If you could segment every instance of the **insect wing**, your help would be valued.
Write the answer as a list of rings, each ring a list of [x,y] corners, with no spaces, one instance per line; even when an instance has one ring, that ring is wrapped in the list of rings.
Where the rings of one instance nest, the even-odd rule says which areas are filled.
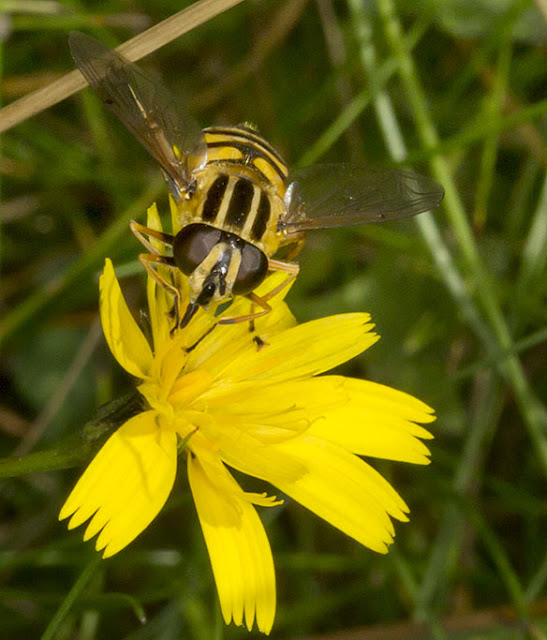
[[[180,192],[185,192],[192,180],[191,171],[204,165],[206,160],[206,146],[203,134],[199,126],[182,105],[177,104],[169,92],[148,73],[99,41],[80,32],[72,32],[69,36],[70,51],[79,69],[96,93],[159,164],[167,176],[169,183]]]
[[[444,195],[443,188],[430,179],[406,170],[374,170],[358,165],[341,163],[316,165],[294,172],[293,181],[287,190],[286,202],[289,214],[279,223],[279,230],[290,233],[315,229],[338,227],[406,218],[433,209],[439,205]]]

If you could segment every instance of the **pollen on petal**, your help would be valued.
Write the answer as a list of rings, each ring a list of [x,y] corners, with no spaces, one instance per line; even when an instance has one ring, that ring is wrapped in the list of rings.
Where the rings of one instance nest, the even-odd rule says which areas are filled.
[[[100,308],[101,320],[104,334],[112,353],[121,366],[132,375],[141,378],[146,377],[153,361],[152,351],[147,341],[132,315],[124,299],[111,261],[107,259],[100,280]]]
[[[113,434],[95,457],[79,480],[60,512],[59,520],[71,516],[68,527],[72,529],[90,519],[83,539],[87,540],[99,533],[96,545],[97,550],[104,550],[103,557],[109,557],[121,550],[141,533],[152,521],[163,506],[172,488],[176,472],[177,454],[177,436],[172,430],[159,427],[155,411],[147,411],[132,418]]]
[[[228,494],[210,481],[219,472],[206,473],[198,458],[190,454],[188,458],[189,480],[212,566],[224,620],[228,625],[231,621],[240,626],[244,623],[250,631],[255,619],[261,632],[268,634],[272,628],[276,606],[275,577],[272,554],[264,528],[255,510],[226,469],[222,466],[227,479],[233,488]]]

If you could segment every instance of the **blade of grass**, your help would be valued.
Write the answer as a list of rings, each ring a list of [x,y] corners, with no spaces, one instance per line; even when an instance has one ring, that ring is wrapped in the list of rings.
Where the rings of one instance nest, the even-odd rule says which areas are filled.
[[[139,34],[118,47],[119,51],[132,61],[138,60],[230,8],[238,4],[244,0],[199,0],[199,1]],[[72,71],[53,83],[14,102],[0,110],[0,133],[9,129],[19,123],[56,104],[84,88],[87,84],[79,71]]]
[[[435,591],[442,579],[456,564],[463,532],[462,516],[452,508],[445,512],[442,525],[434,547],[430,555],[428,570],[422,583],[415,593],[416,617],[422,620],[428,620],[432,618],[430,593]],[[458,302],[464,316],[482,340],[490,342],[490,335],[471,297],[448,249],[443,240],[433,217],[428,213],[417,218],[417,223],[425,239],[449,289]],[[402,161],[406,155],[406,149],[394,111],[387,93],[380,91],[375,99],[374,104],[387,146],[395,159]],[[371,29],[362,11],[361,5],[353,0],[350,4],[359,38],[362,62],[368,75],[374,83],[376,77],[376,60]],[[474,469],[484,436],[483,427],[491,421],[479,421],[480,429],[471,432],[464,449],[468,449],[466,458],[466,469]],[[461,470],[458,479],[460,487],[467,486],[465,471]]]
[[[427,215],[417,218],[417,223],[427,241],[450,291],[463,306],[462,311],[479,336],[500,363],[500,347],[512,345],[511,341],[500,344],[500,339],[483,320],[460,273],[455,266],[452,258],[439,233],[433,218]],[[427,617],[432,594],[444,575],[445,565],[449,556],[455,557],[457,553],[457,521],[462,519],[448,513],[445,520],[446,528],[450,527],[449,541],[440,538],[430,562],[428,579],[424,581],[419,600],[419,614]],[[394,110],[386,93],[380,93],[374,103],[386,142],[393,157],[401,162],[406,156],[406,150]],[[349,2],[360,38],[362,63],[370,77],[374,78],[376,63],[370,28],[358,2]],[[391,45],[407,75],[413,70],[411,57],[401,44],[402,34],[400,28],[393,30],[394,8],[390,2],[379,0],[380,10]],[[456,479],[458,487],[467,486],[471,476],[469,472],[481,452],[486,434],[485,425],[492,426],[493,419],[479,421],[480,429],[472,434],[466,445],[468,452]],[[457,217],[465,217],[452,180],[447,183],[444,179],[449,173],[446,164],[437,162],[437,177],[443,186],[448,187],[447,206],[457,209]],[[466,222],[457,219],[459,242],[474,242]],[[422,100],[413,109],[427,111],[424,97],[416,81],[406,85],[407,93],[417,93]],[[439,143],[435,137],[424,135],[424,122],[420,128],[425,147]],[[428,116],[421,114],[428,127],[427,132],[434,129]],[[440,251],[445,261],[439,262],[438,257]],[[393,42],[399,38],[398,48]],[[472,266],[479,260],[477,254]]]
[[[547,175],[544,181],[540,199],[530,225],[529,230],[522,252],[522,260],[517,282],[517,293],[518,297],[523,297],[530,288],[536,285],[541,286],[547,267]]]
[[[465,262],[466,270],[475,283],[477,298],[482,308],[491,336],[486,342],[486,346],[491,350],[494,343],[500,369],[514,391],[519,408],[542,467],[547,475],[547,452],[546,423],[547,412],[531,391],[519,359],[513,355],[502,359],[500,354],[512,349],[512,339],[507,325],[496,298],[494,284],[483,263],[448,164],[442,156],[436,155],[431,158],[432,169],[436,178],[445,188],[444,207]],[[411,56],[405,46],[400,23],[392,0],[378,0],[378,5],[387,38],[399,62],[401,76],[423,146],[428,150],[439,144],[439,138],[434,125],[430,117],[426,99]],[[422,225],[422,216],[417,220]]]
[[[477,189],[473,219],[474,226],[477,230],[481,230],[485,227],[488,211],[488,203],[494,181],[496,162],[498,154],[498,134],[492,134],[485,139],[480,165],[480,171],[477,183]],[[499,52],[496,72],[493,82],[493,90],[488,94],[484,111],[481,115],[481,120],[499,119],[503,112],[505,96],[507,91],[508,81],[512,52],[512,41],[510,37],[500,38]]]
[[[547,553],[546,553],[543,560],[529,584],[525,592],[525,598],[528,603],[533,602],[541,593],[547,581]]]
[[[447,155],[452,152],[483,140],[489,136],[498,134],[504,131],[510,130],[536,119],[542,118],[547,112],[547,100],[543,100],[522,108],[517,111],[506,116],[497,118],[476,124],[453,136],[444,140],[437,139],[436,143],[429,148],[422,150],[412,150],[404,160],[411,164],[426,161],[437,155]],[[541,157],[542,165],[547,167],[547,152]]]
[[[523,620],[529,619],[529,609],[519,578],[510,561],[502,544],[482,516],[480,506],[476,505],[472,508],[467,508],[468,517],[473,521],[475,530],[479,533],[482,538],[484,545],[497,569],[497,573],[510,595],[518,615]],[[462,507],[466,508],[465,503]]]
[[[411,602],[416,606],[419,595],[419,587],[412,573],[412,566],[393,548],[390,552],[389,557],[393,564]],[[442,628],[440,622],[426,612],[422,619],[428,626],[432,637],[436,640],[443,640],[447,637]]]
[[[337,117],[307,150],[296,164],[297,167],[305,167],[318,161],[338,140],[351,126],[369,105],[379,90],[383,89],[398,69],[394,59],[390,59],[380,64],[377,70],[374,86],[367,86],[345,106]],[[420,25],[412,28],[406,36],[408,40],[407,45],[410,51],[418,44],[425,31],[425,25]]]
[[[502,392],[499,375],[489,371],[476,376],[474,389],[476,398],[473,409],[473,416],[459,457],[452,484],[453,491],[464,500],[468,500],[476,486],[481,483],[484,463],[502,407]],[[422,618],[433,604],[440,610],[443,603],[438,592],[440,588],[444,594],[448,592],[447,585],[452,582],[454,575],[457,570],[462,547],[466,533],[465,515],[458,506],[451,503],[445,508],[437,536],[431,550],[423,576],[417,601],[417,617]]]
[[[384,92],[378,72],[382,67],[378,68],[372,40],[372,31],[364,11],[364,7],[356,0],[349,0],[360,48],[361,60],[365,71],[371,82],[371,93],[374,97],[374,104],[386,143],[392,156],[396,161],[401,162],[406,158],[406,149],[397,125],[394,113],[386,93]],[[416,218],[417,225],[446,284],[456,301],[464,317],[480,338],[485,341],[490,341],[489,332],[480,315],[456,266],[453,258],[447,246],[444,242],[435,220],[431,214],[425,213]]]
[[[282,46],[283,41],[299,22],[309,0],[289,0],[280,6],[268,25],[267,36],[258,40],[249,53],[238,65],[233,68],[227,76],[209,88],[202,90],[198,95],[194,96],[195,104],[200,110],[209,109],[214,106],[222,104],[228,95],[236,93],[238,89],[250,75],[257,72],[272,53],[276,47]]]
[[[0,36],[0,80],[3,78],[4,51],[4,47],[2,38]],[[0,220],[0,274],[2,274],[3,260],[3,230],[2,225]],[[0,203],[4,202],[3,201],[3,195],[2,172],[0,172]],[[3,103],[2,82],[0,81],[0,109]],[[2,157],[2,139],[0,135],[0,157]],[[2,296],[2,281],[0,275],[0,299]]]
[[[41,637],[41,640],[52,640],[57,637],[61,626],[64,620],[70,611],[74,603],[83,592],[86,587],[101,563],[102,557],[97,554],[88,564],[84,569],[63,601],[48,625]]]
[[[32,424],[14,451],[14,455],[21,456],[30,452],[43,435],[51,421],[62,406],[85,366],[88,362],[102,337],[102,333],[99,320],[97,317],[90,325],[87,335],[83,340],[72,362],[43,411]]]
[[[503,355],[505,356],[521,353],[540,344],[547,341],[547,326],[518,341],[513,343],[512,351]],[[451,378],[452,382],[457,382],[473,376],[482,369],[490,369],[496,366],[497,360],[493,358],[485,358],[468,365],[456,372]]]

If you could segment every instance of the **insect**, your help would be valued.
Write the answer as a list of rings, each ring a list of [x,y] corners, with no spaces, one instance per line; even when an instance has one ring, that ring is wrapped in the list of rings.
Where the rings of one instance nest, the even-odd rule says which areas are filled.
[[[441,202],[445,190],[430,179],[406,170],[374,170],[350,163],[315,165],[289,174],[286,164],[270,144],[253,128],[247,125],[201,129],[181,101],[175,101],[167,90],[142,69],[96,39],[78,32],[69,35],[70,50],[78,67],[92,88],[161,167],[178,211],[177,227],[172,234],[162,233],[131,221],[132,231],[149,252],[138,257],[151,276],[174,296],[175,327],[186,327],[198,309],[242,294],[253,302],[249,315],[219,319],[220,324],[252,320],[271,311],[268,301],[295,278],[299,271],[299,265],[291,261],[303,245],[305,231],[406,218],[434,208]],[[157,271],[159,264],[182,272],[189,278],[190,300],[185,310],[180,310],[180,291]],[[278,287],[261,297],[253,292],[272,270],[285,272],[288,276]],[[276,260],[273,256],[283,246],[289,246],[287,261]],[[168,256],[156,249],[150,239],[159,241],[172,250]]]

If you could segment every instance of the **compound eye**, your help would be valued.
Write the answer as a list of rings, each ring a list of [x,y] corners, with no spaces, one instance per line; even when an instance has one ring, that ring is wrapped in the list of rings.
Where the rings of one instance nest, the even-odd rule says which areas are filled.
[[[173,255],[175,264],[184,274],[189,276],[203,261],[214,247],[220,241],[221,231],[205,224],[197,223],[186,226],[176,235],[173,245]]]
[[[232,290],[234,294],[243,295],[252,292],[266,277],[268,270],[268,261],[265,254],[259,249],[253,245],[246,242],[241,252],[242,259],[234,285]]]

